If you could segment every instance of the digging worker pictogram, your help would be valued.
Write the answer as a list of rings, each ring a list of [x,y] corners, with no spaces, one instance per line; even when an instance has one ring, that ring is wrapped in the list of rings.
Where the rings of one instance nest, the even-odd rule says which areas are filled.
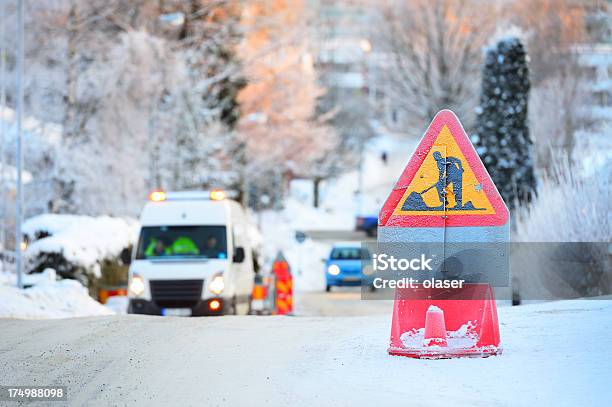
[[[438,177],[438,181],[435,186],[437,190],[441,205],[448,206],[448,201],[446,198],[446,194],[445,187],[451,184],[453,185],[453,193],[456,201],[455,208],[462,208],[462,182],[464,169],[460,160],[454,157],[447,157],[445,158],[437,151],[433,153],[433,157],[436,161],[439,173]]]

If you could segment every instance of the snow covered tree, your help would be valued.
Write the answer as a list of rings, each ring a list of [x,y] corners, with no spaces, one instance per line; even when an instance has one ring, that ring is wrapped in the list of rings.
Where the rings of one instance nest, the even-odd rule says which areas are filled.
[[[286,2],[223,0],[171,0],[157,1],[105,0],[51,0],[27,5],[25,109],[28,115],[58,127],[53,144],[56,150],[43,156],[25,155],[37,185],[44,179],[46,193],[37,195],[37,209],[60,213],[128,215],[137,214],[150,188],[183,189],[233,186],[245,192],[250,181],[271,184],[268,174],[279,165],[281,173],[310,176],[315,162],[330,149],[328,129],[315,119],[315,103],[322,91],[317,85],[307,41],[304,0]],[[5,20],[14,32],[14,6]],[[8,105],[14,102],[14,86],[8,83]],[[8,61],[14,60],[14,47],[8,46]],[[247,90],[245,76],[251,81]]]
[[[28,8],[27,40],[26,112],[46,122],[59,124],[62,130],[56,154],[50,155],[45,172],[33,174],[37,181],[50,178],[52,184],[49,195],[39,196],[41,202],[48,202],[48,211],[63,213],[134,215],[138,212],[147,191],[154,187],[183,189],[230,185],[235,177],[235,161],[232,152],[238,142],[232,129],[240,116],[237,94],[244,84],[242,68],[234,50],[240,37],[237,27],[242,3],[235,0],[203,0],[150,2],[122,0],[93,0],[85,2],[74,0],[52,0]],[[15,89],[10,86],[8,94],[10,103]],[[28,165],[32,167],[34,158],[28,155]]]
[[[186,52],[190,76],[200,83],[196,90],[201,93],[201,99],[208,101],[208,108],[217,112],[221,121],[231,129],[236,125],[240,116],[239,105],[237,98],[239,92],[246,84],[235,48],[240,39],[238,27],[241,9],[238,2],[234,0],[192,0],[188,1],[174,1],[174,6],[166,4],[164,10],[174,12],[181,10],[185,17],[178,38]],[[201,80],[206,77],[208,81]]]
[[[606,165],[593,166],[587,159],[570,164],[569,157],[563,155],[550,164],[551,170],[547,172],[539,172],[538,195],[531,204],[516,211],[513,219],[516,229],[512,237],[512,242],[524,242],[517,246],[510,259],[513,272],[513,290],[525,299],[544,299],[585,297],[611,294],[612,269],[608,246],[612,236],[610,224],[610,203],[608,199],[612,186],[612,174]],[[577,145],[578,157],[595,157],[602,146],[597,143]],[[605,197],[602,199],[576,199],[576,197]]]
[[[445,108],[454,110],[468,129],[472,128],[474,118],[473,111],[478,102],[478,80],[481,63],[481,50],[494,30],[497,10],[486,0],[411,0],[390,0],[385,2],[372,1],[374,9],[380,11],[382,22],[373,26],[374,47],[384,49],[387,56],[381,74],[387,84],[384,91],[398,113],[400,129],[420,127],[429,122],[438,111]]]
[[[284,178],[298,176],[306,178],[316,176],[316,163],[334,147],[335,134],[331,128],[316,118],[317,100],[325,91],[318,85],[308,38],[306,11],[306,2],[302,0],[272,2],[265,0],[249,1],[245,6],[242,17],[242,26],[245,34],[239,49],[249,83],[238,95],[243,114],[238,127],[240,140],[244,142],[247,167],[244,171],[245,183],[272,196],[278,196],[270,190],[282,188],[277,177],[269,175],[280,172]]]
[[[493,180],[508,206],[512,208],[523,203],[530,201],[536,185],[533,166],[533,143],[530,137],[527,121],[530,83],[526,52],[519,38],[512,37],[500,41],[488,50],[482,75],[482,85],[480,105],[477,109],[476,131],[472,138],[477,150]]]

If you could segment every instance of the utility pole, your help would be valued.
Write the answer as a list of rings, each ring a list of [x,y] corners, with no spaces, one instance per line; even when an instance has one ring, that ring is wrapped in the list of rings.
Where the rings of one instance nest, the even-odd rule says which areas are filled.
[[[6,122],[4,116],[6,105],[6,37],[5,10],[6,6],[5,2],[0,2],[0,105],[2,108],[0,120],[0,189],[2,216],[0,223],[0,243],[3,245],[2,250],[6,250],[5,243],[6,245],[6,210],[7,206],[6,199],[6,182],[5,178],[6,168],[6,157],[5,153],[6,137]],[[2,263],[0,267],[4,268],[4,256],[2,256]]]
[[[362,39],[360,42],[360,46],[363,53],[364,75],[364,83],[366,84],[368,91],[368,98],[366,103],[368,112],[367,117],[368,128],[371,128],[372,104],[372,79],[370,70],[371,68],[371,61],[370,63],[372,48],[371,42],[367,39]],[[359,138],[359,154],[358,177],[358,192],[356,210],[356,215],[359,216],[363,214],[364,176],[365,144],[365,135],[361,134]]]
[[[17,173],[16,182],[16,227],[15,246],[16,262],[17,284],[18,288],[23,289],[23,277],[22,250],[21,246],[22,238],[22,217],[23,201],[22,178],[23,153],[22,150],[22,120],[24,104],[23,74],[24,68],[24,4],[25,0],[18,0],[18,20],[17,69],[17,128],[16,151],[16,169]]]

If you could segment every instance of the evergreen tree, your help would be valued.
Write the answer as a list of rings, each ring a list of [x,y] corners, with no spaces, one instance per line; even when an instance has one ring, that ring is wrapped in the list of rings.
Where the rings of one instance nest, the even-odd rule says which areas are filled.
[[[529,135],[529,129],[527,124],[530,83],[526,52],[520,40],[516,38],[509,38],[501,41],[487,51],[485,64],[483,69],[480,105],[477,109],[476,133],[472,137],[478,153],[507,205],[513,209],[518,205],[529,202],[535,190],[536,184],[533,165],[533,143]]]

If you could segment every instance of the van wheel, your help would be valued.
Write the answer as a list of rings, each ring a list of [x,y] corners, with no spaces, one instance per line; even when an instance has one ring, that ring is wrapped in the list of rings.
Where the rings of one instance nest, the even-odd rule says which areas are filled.
[[[331,292],[331,287],[330,285],[326,285],[326,287],[325,291],[327,292]]]

